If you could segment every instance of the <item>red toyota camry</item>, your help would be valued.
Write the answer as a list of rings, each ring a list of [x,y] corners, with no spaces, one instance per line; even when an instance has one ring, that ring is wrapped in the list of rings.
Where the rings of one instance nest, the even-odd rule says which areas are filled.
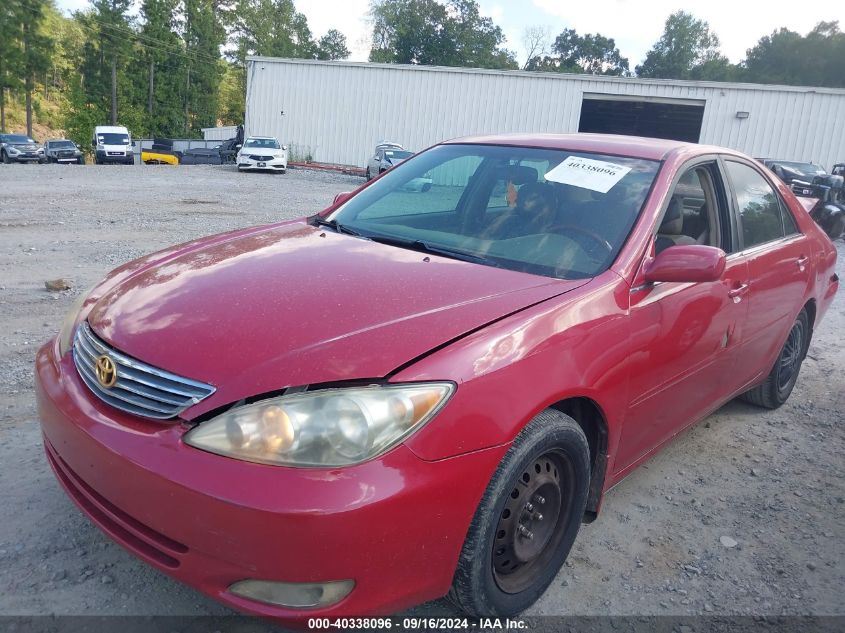
[[[125,264],[79,299],[57,335],[37,355],[37,393],[47,458],[68,495],[108,535],[154,567],[240,610],[285,619],[319,616],[386,614],[448,593],[463,611],[477,615],[512,615],[530,606],[550,584],[573,544],[580,525],[598,515],[603,494],[678,433],[738,395],[762,407],[776,408],[790,396],[812,335],[838,288],[834,248],[785,186],[760,164],[732,150],[662,140],[593,135],[470,137],[443,143],[415,156],[312,217],[201,239]]]

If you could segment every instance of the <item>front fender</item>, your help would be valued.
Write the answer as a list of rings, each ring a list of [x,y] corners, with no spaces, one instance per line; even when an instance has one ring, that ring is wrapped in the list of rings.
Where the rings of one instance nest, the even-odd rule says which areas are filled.
[[[609,271],[576,290],[505,318],[429,355],[392,376],[391,382],[453,379],[458,385],[455,395],[437,417],[407,441],[407,446],[422,459],[435,460],[511,442],[524,426],[543,409],[568,398],[585,397],[594,401],[606,417],[608,428],[608,456],[615,453],[628,399],[629,348],[628,285],[614,273]]]

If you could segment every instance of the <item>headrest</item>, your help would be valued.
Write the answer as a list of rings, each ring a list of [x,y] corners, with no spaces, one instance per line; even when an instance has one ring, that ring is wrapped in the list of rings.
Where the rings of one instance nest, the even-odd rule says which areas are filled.
[[[499,168],[499,180],[509,181],[516,185],[524,185],[528,183],[536,183],[538,180],[538,171],[532,167],[517,165],[503,166]]]
[[[552,186],[546,183],[530,182],[520,187],[518,191],[517,206],[521,208],[526,208],[528,202],[533,202],[532,207],[536,207],[538,203],[554,207],[556,202],[555,192]]]
[[[669,235],[681,235],[683,231],[683,206],[680,198],[676,196],[672,196],[661,224],[658,233]]]

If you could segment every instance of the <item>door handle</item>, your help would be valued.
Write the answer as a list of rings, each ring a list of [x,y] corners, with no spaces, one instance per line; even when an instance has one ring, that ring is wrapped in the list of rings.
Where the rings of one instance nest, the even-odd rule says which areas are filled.
[[[796,260],[796,264],[799,268],[800,271],[804,271],[805,267],[809,260],[809,257],[803,255]]]
[[[749,288],[749,284],[745,283],[742,283],[728,290],[728,297],[732,299],[735,304],[741,302],[743,296],[748,292]]]

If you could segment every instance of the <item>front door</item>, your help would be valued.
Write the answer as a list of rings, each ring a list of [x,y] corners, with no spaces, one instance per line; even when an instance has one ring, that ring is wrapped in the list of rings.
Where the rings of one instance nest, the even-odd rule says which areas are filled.
[[[743,257],[729,257],[722,280],[704,283],[661,283],[632,289],[630,299],[631,344],[629,406],[614,467],[616,473],[628,468],[687,425],[710,412],[732,388],[738,387],[732,373],[747,311],[748,265]],[[716,160],[691,166],[677,181],[655,238],[655,252],[681,244],[707,244],[731,252],[732,231],[727,205],[727,192]]]

